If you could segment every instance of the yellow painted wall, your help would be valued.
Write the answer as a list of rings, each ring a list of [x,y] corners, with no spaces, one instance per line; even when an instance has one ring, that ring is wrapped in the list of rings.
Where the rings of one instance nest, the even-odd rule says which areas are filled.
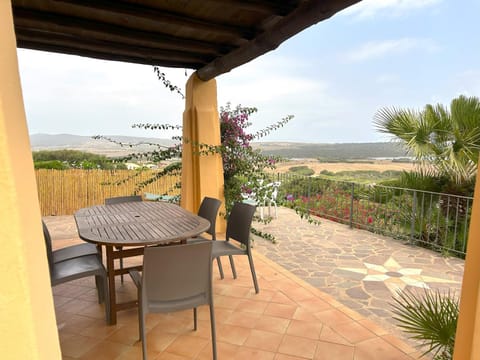
[[[219,117],[217,103],[217,88],[215,79],[206,82],[199,79],[195,72],[188,80],[186,88],[186,104],[183,116],[183,132],[182,171],[181,206],[190,211],[196,213],[204,196],[214,197],[221,200],[223,205],[220,212],[224,212],[224,188],[222,160],[220,154],[204,155],[198,155],[197,144],[221,145]],[[217,219],[217,232],[225,232],[225,219],[220,215]]]
[[[0,291],[0,358],[5,359],[61,359],[52,295],[41,225],[41,220],[32,158],[21,90],[10,1],[1,0],[0,5],[0,187],[0,272],[2,276]]]
[[[454,360],[480,360],[480,168],[477,176],[471,220],[469,232],[467,250],[460,303],[460,311],[455,342],[454,356]]]

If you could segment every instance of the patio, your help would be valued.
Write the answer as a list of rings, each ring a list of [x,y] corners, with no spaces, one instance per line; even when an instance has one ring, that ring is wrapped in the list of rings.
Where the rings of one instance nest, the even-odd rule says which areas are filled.
[[[339,270],[340,267],[361,268],[352,257],[364,254],[363,260],[373,262],[371,251],[380,257],[390,251],[385,245],[376,250],[366,243],[369,233],[355,230],[355,237],[347,227],[326,221],[319,227],[300,220],[291,210],[280,208],[278,219],[267,225],[272,233],[277,232],[278,245],[256,237],[254,257],[261,291],[255,296],[246,258],[237,258],[239,279],[233,280],[228,266],[225,262],[226,280],[220,280],[215,265],[214,282],[218,354],[220,359],[248,358],[255,359],[407,359],[418,358],[420,353],[402,337],[398,330],[382,321],[387,315],[376,316],[374,309],[383,307],[376,300],[355,299],[362,285],[366,294],[374,293],[373,289],[365,289],[366,281],[360,281],[358,271]],[[82,280],[57,286],[53,290],[63,359],[141,359],[141,347],[138,341],[137,313],[135,309],[119,312],[117,326],[105,326],[103,306],[97,304],[93,278],[86,281]],[[199,330],[194,333],[191,311],[165,315],[154,314],[147,317],[149,359],[211,359],[210,332],[207,307],[201,307],[199,313]],[[55,249],[78,242],[73,216],[45,217],[53,236]],[[133,299],[137,292],[129,278],[123,285],[118,284],[118,298]],[[455,274],[451,274],[452,278],[461,277],[461,263],[454,262]],[[396,253],[390,252],[403,266],[408,254],[401,258],[399,249]],[[340,254],[335,249],[347,243],[351,244]],[[423,256],[415,257],[417,269],[422,263]],[[322,242],[323,246],[312,246],[315,239]],[[385,240],[371,234],[376,240],[375,245]],[[315,264],[319,267],[316,271],[308,270]],[[344,253],[353,249],[356,255]],[[425,250],[407,247],[410,251]],[[298,277],[310,281],[315,287]],[[427,272],[434,271],[432,264]],[[354,245],[355,238],[360,244]],[[457,283],[447,285],[457,287]],[[385,281],[376,284],[389,284]],[[301,260],[305,265],[299,267]],[[263,253],[275,260],[267,258]]]

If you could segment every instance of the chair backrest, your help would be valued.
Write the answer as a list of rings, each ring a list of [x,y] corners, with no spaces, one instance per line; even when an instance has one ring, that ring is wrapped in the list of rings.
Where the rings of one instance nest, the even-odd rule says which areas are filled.
[[[134,195],[132,196],[124,196],[108,198],[105,199],[105,205],[111,205],[128,202],[138,201],[142,201],[142,196],[138,195]]]
[[[226,239],[228,240],[233,238],[235,240],[249,247],[250,231],[251,225],[255,211],[256,207],[252,205],[244,203],[235,203],[232,209],[227,222]]]
[[[44,239],[47,253],[47,257],[50,271],[52,270],[54,262],[53,257],[52,241],[51,238],[49,231],[44,221],[42,219],[42,224]]]
[[[216,222],[218,211],[221,205],[221,201],[217,199],[209,197],[204,197],[198,211],[198,215],[203,218],[208,220],[210,223],[210,227],[206,232],[211,235],[214,240],[216,239]]]
[[[144,254],[142,280],[142,306],[152,312],[160,312],[180,310],[194,307],[204,304],[208,304],[211,299],[212,269],[212,241],[205,241],[181,245],[154,247],[145,247]]]
[[[278,193],[278,190],[281,184],[281,182],[279,181],[277,181],[272,184],[273,188],[270,199],[273,201],[275,201],[277,197]]]

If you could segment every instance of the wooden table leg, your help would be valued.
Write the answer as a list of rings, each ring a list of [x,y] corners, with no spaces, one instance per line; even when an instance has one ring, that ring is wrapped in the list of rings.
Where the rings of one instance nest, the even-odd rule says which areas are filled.
[[[106,249],[106,258],[108,278],[109,293],[110,311],[110,321],[111,325],[115,325],[117,321],[116,295],[115,281],[114,254],[113,246],[108,246],[107,244]]]

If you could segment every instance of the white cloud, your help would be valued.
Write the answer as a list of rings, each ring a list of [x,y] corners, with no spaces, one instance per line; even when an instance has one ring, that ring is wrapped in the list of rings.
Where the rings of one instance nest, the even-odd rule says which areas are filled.
[[[348,52],[345,56],[345,60],[348,62],[359,62],[382,57],[393,55],[405,54],[414,50],[421,50],[431,52],[438,50],[438,47],[433,40],[429,39],[413,38],[401,38],[403,39],[367,42],[358,48]]]
[[[411,11],[435,6],[444,0],[364,0],[348,8],[342,12],[343,15],[350,16],[360,20],[369,19],[375,16],[399,16]]]

